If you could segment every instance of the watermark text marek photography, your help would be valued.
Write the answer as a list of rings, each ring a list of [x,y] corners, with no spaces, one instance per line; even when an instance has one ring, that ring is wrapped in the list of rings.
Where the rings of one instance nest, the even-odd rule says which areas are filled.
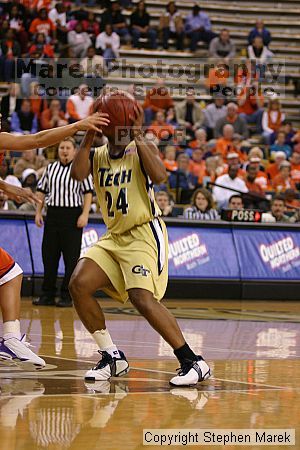
[[[85,61],[75,58],[55,58],[46,60],[30,58],[17,58],[14,63],[15,73],[15,82],[21,84],[21,91],[25,97],[27,84],[36,83],[34,94],[48,99],[59,98],[67,98],[77,92],[80,83],[88,86],[88,94],[97,97],[100,93],[103,86],[117,84],[126,88],[126,83],[130,82],[135,85],[137,97],[143,97],[147,89],[159,79],[166,85],[167,89],[156,89],[156,96],[169,95],[173,98],[183,98],[186,94],[187,89],[194,87],[196,98],[222,96],[228,100],[234,100],[248,90],[251,95],[263,95],[267,97],[280,96],[284,94],[286,67],[284,60],[261,63],[248,59],[243,61],[233,59],[227,62],[222,62],[211,59],[192,59],[184,63],[175,61],[154,60],[149,63],[141,62],[133,62],[124,58],[108,62],[109,69],[105,64],[94,63],[92,59]]]
[[[272,446],[276,447],[281,446],[295,446],[295,429],[207,429],[143,429],[143,445],[162,446],[209,446],[214,445],[233,446]]]

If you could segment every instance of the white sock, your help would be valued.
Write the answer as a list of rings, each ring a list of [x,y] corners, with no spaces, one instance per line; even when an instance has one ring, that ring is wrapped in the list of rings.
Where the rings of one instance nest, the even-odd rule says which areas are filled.
[[[3,323],[3,338],[5,339],[14,338],[21,339],[20,322],[19,320],[14,320],[16,321],[8,321]]]
[[[102,329],[104,330],[99,330],[95,331],[92,335],[99,348],[101,351],[105,351],[111,355],[113,357],[120,358],[120,355],[118,350],[116,346],[115,346],[107,329]]]

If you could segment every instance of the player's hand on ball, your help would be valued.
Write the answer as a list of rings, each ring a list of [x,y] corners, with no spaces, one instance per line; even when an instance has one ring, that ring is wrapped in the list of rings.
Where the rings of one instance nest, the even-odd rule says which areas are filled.
[[[76,127],[78,131],[82,131],[91,130],[102,133],[102,129],[100,128],[107,126],[110,122],[109,117],[108,119],[108,114],[104,113],[97,112],[84,119],[77,122],[76,123]]]
[[[141,105],[137,103],[134,107],[134,117],[130,117],[133,122],[133,127],[137,129],[141,129],[144,121],[144,113],[143,109]]]
[[[137,103],[134,107],[134,116],[130,116],[130,119],[133,123],[131,130],[131,138],[133,139],[138,137],[142,135],[142,128],[144,120],[144,112],[142,107],[138,104]]]

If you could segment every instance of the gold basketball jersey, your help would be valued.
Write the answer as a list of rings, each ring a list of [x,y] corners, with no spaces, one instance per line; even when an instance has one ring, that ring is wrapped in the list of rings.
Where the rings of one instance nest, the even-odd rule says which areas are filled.
[[[112,233],[118,234],[122,234],[136,226],[149,222],[161,214],[154,196],[153,184],[150,179],[146,174],[138,154],[135,142],[133,140],[126,148],[122,157],[114,158],[109,153],[107,144],[100,147],[96,148],[93,158],[92,170],[96,192],[103,218],[108,230]]]

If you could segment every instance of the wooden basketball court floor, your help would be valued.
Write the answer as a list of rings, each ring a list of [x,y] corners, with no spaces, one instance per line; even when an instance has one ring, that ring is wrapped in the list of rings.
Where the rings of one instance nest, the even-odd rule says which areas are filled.
[[[292,302],[186,301],[166,302],[178,319],[187,340],[194,349],[205,356],[213,371],[213,377],[194,388],[170,388],[168,381],[178,366],[169,347],[128,304],[123,307],[106,299],[101,301],[106,313],[108,327],[114,339],[130,360],[131,370],[125,377],[86,385],[82,376],[98,359],[95,344],[80,322],[74,310],[49,307],[33,307],[29,298],[22,301],[22,331],[26,332],[31,343],[47,362],[46,368],[39,371],[21,370],[18,366],[2,362],[0,368],[0,450],[30,450],[37,449],[60,450],[86,450],[103,449],[122,450],[143,448],[143,429],[208,429],[258,429],[267,428],[296,429],[296,449],[300,449],[300,303]],[[211,448],[223,448],[220,444]]]

